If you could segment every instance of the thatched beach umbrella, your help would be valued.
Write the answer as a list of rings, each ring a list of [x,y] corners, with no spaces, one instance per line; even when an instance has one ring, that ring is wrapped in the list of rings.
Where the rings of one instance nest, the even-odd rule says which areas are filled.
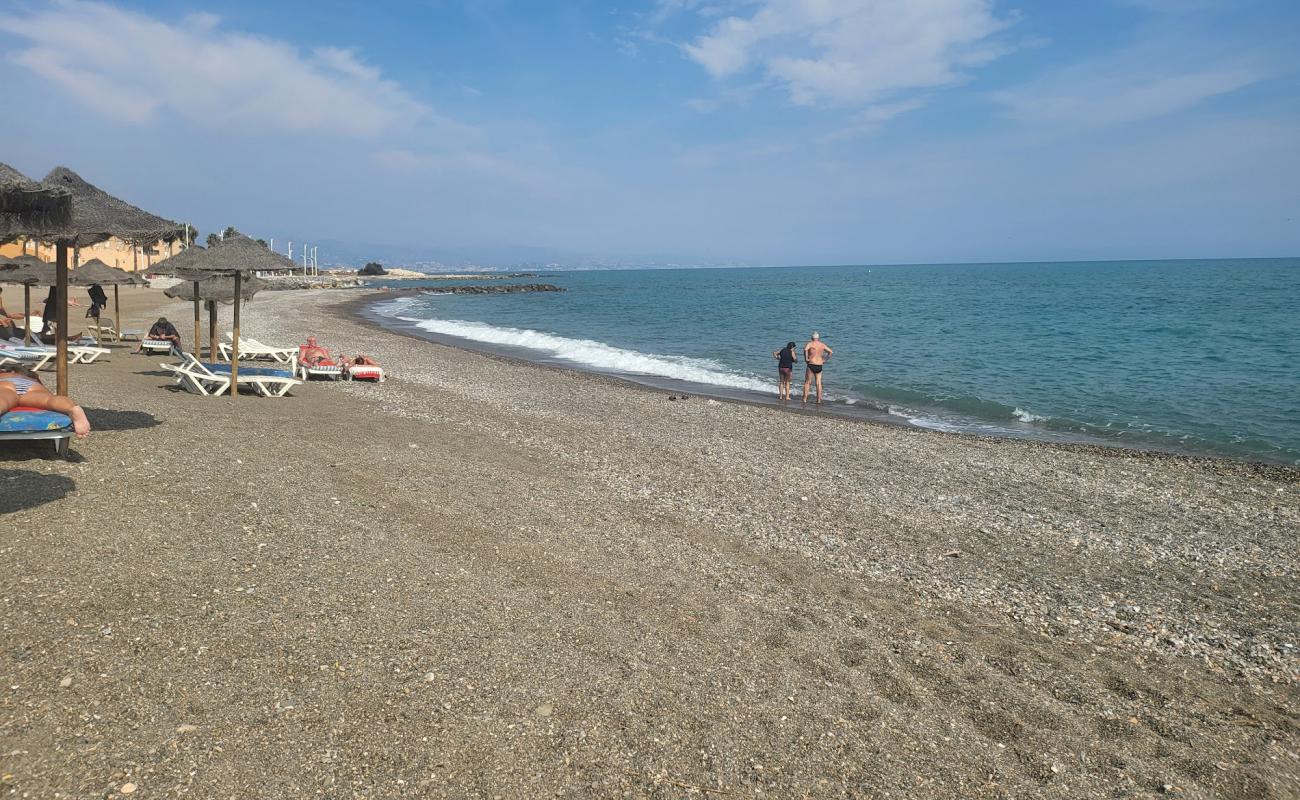
[[[123,324],[120,314],[119,285],[144,285],[145,281],[140,277],[119,268],[113,267],[96,258],[77,266],[72,272],[69,279],[71,284],[83,286],[100,285],[111,285],[113,289],[114,305],[114,319],[120,341]]]
[[[4,216],[11,216],[14,224],[54,225],[65,224],[69,221],[72,207],[72,193],[65,188],[44,185],[31,180],[8,165],[0,163],[0,226],[4,225]]]
[[[88,246],[116,236],[134,245],[181,238],[187,229],[181,224],[155,216],[104,192],[65,168],[59,167],[49,173],[41,184],[52,201],[70,194],[71,208],[68,214],[29,212],[0,213],[0,241],[25,236],[56,242],[57,349],[57,392],[63,396],[68,394],[67,340],[68,336],[67,303],[68,268],[68,247]],[[18,190],[11,190],[9,197],[22,196]]]
[[[0,258],[0,283],[21,284],[24,288],[24,342],[31,344],[31,286],[55,286],[57,282],[57,271],[55,265],[41,261],[33,256],[24,255],[12,258]]]
[[[231,398],[238,395],[238,368],[240,329],[240,303],[243,281],[257,272],[293,269],[294,265],[290,259],[243,235],[237,233],[226,237],[209,248],[195,252],[193,248],[166,260],[154,271],[160,274],[174,275],[193,282],[216,276],[232,276],[233,323],[231,365]]]
[[[208,334],[209,356],[215,360],[218,349],[216,338],[216,307],[218,303],[228,305],[234,303],[235,277],[218,276],[195,282],[190,281],[177,284],[164,290],[166,296],[188,302],[204,302],[208,311]],[[251,300],[256,293],[266,288],[267,282],[256,277],[241,281],[240,294],[241,302]]]
[[[157,274],[161,274],[182,277],[187,265],[197,265],[201,271],[206,249],[196,244],[184,251],[165,260],[163,265],[153,271]],[[194,351],[197,356],[201,351],[201,291],[199,285],[204,276],[197,273],[189,278],[190,295],[187,299],[193,303],[194,335]],[[209,354],[215,359],[215,351]]]

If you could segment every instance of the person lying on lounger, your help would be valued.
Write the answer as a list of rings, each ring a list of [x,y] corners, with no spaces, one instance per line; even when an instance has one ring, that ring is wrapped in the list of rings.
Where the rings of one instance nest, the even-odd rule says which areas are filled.
[[[174,353],[182,352],[180,333],[165,317],[160,317],[150,329],[144,339],[156,341],[167,341],[172,344]],[[142,353],[143,340],[140,346],[134,353]]]
[[[319,345],[316,336],[308,336],[306,344],[300,346],[298,358],[300,364],[304,364],[308,366],[319,366],[323,365],[336,366],[328,351]]]
[[[89,422],[82,408],[69,398],[51,394],[36,374],[30,371],[8,367],[0,367],[0,415],[7,413],[14,408],[20,406],[56,412],[66,415],[72,420],[75,434],[79,438],[85,438],[91,430]]]

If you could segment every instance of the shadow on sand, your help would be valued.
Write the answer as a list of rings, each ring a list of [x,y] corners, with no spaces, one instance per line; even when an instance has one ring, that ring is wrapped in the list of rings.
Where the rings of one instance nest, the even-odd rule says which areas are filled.
[[[36,507],[64,497],[75,489],[75,482],[70,478],[59,475],[48,475],[28,470],[18,470],[0,469],[0,514],[9,513]]]
[[[86,413],[93,431],[125,431],[136,430],[154,427],[160,424],[159,420],[151,414],[142,411],[87,408]]]

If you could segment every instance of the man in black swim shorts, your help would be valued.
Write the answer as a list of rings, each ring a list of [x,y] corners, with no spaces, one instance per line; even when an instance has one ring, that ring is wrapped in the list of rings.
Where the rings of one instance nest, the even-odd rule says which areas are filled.
[[[833,354],[832,349],[821,341],[819,332],[814,331],[811,336],[811,340],[804,347],[805,362],[807,367],[803,391],[803,402],[806,403],[812,382],[816,381],[816,402],[821,405],[823,392],[822,379],[822,372],[826,362]]]

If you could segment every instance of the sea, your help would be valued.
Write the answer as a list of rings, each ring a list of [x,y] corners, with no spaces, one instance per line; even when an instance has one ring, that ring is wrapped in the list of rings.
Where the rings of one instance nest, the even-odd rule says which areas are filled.
[[[540,273],[503,282],[555,284],[566,291],[485,295],[438,294],[448,285],[481,281],[391,281],[392,288],[425,287],[428,293],[377,302],[367,312],[385,324],[437,340],[555,365],[609,374],[673,391],[777,403],[775,351],[793,340],[801,350],[814,330],[835,351],[824,373],[825,403],[816,412],[870,418],[937,430],[988,436],[1080,442],[1300,466],[1300,258],[1274,259],[598,270]],[[802,363],[795,369],[796,408],[803,377]]]

